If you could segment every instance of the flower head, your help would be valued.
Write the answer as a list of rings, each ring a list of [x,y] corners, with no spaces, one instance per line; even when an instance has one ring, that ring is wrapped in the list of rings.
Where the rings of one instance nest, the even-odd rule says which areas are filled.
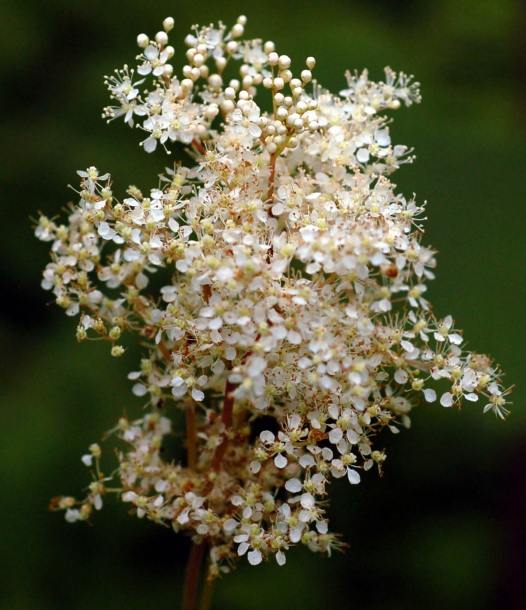
[[[139,35],[138,80],[127,66],[105,82],[118,106],[105,110],[106,117],[122,116],[131,127],[140,116],[144,151],[152,153],[160,143],[168,153],[176,141],[189,147],[190,165],[170,167],[147,196],[131,185],[121,203],[113,194],[109,176],[92,167],[80,172],[79,204],[71,208],[67,226],[42,217],[35,232],[39,239],[54,243],[42,285],[71,316],[81,315],[76,338],[97,337],[109,342],[114,357],[125,352],[120,342],[127,331],[139,334],[148,351],[131,377],[133,393],[152,406],[152,411],[134,422],[122,418],[113,431],[128,448],[119,453],[118,492],[137,514],[209,543],[212,577],[227,569],[242,556],[255,566],[271,555],[283,566],[287,549],[300,543],[315,551],[329,553],[341,544],[329,530],[325,510],[329,481],[342,477],[357,485],[363,473],[384,463],[385,453],[375,447],[377,433],[386,427],[395,432],[409,426],[412,407],[436,400],[435,382],[447,386],[439,401],[446,408],[486,396],[485,410],[505,418],[507,395],[489,358],[467,352],[450,316],[436,321],[424,296],[435,265],[434,251],[421,244],[422,206],[398,193],[388,176],[412,158],[407,147],[392,142],[388,112],[421,101],[416,82],[387,68],[385,82],[372,82],[367,72],[347,75],[348,87],[337,96],[312,82],[313,57],[298,74],[288,56],[276,53],[274,43],[241,39],[246,19],[241,16],[233,27],[198,27],[186,38],[187,62],[180,77],[174,77],[168,35],[173,19],[153,39]],[[57,502],[69,521],[84,520],[101,507],[108,489],[99,467],[100,447],[94,444],[81,461],[95,469],[87,497],[78,503],[69,497]],[[172,402],[187,415],[186,463],[164,461],[161,446],[172,425],[162,408]],[[223,83],[225,65],[239,60],[239,79]],[[256,99],[261,92],[270,96],[273,112],[266,112]],[[149,277],[161,269],[160,290],[150,288]],[[138,89],[150,79],[149,89]]]

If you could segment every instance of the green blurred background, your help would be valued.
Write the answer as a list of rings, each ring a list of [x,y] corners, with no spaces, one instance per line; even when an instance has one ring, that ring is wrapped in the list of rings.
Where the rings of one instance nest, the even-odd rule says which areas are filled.
[[[524,196],[526,45],[526,4],[518,0],[396,0],[246,2],[112,0],[84,3],[65,0],[3,0],[0,10],[0,105],[2,110],[0,188],[4,233],[0,242],[3,291],[0,323],[1,365],[0,607],[8,609],[178,608],[188,543],[167,530],[127,515],[125,506],[110,498],[91,526],[66,524],[61,515],[47,513],[48,498],[64,493],[79,494],[89,479],[79,457],[124,413],[139,414],[140,401],[132,396],[126,374],[135,367],[139,352],[132,345],[120,362],[110,359],[106,345],[75,343],[75,321],[64,316],[39,286],[49,247],[32,238],[29,216],[54,215],[73,197],[66,184],[79,182],[75,172],[92,164],[113,174],[118,197],[130,182],[148,190],[165,164],[162,154],[147,156],[138,146],[139,134],[116,122],[107,127],[99,115],[108,101],[101,77],[127,62],[133,64],[137,33],[155,34],[168,14],[177,20],[170,40],[178,50],[191,25],[222,21],[230,25],[239,13],[248,15],[247,36],[270,39],[299,66],[308,54],[317,57],[316,78],[334,92],[345,87],[344,70],[368,67],[373,78],[382,79],[384,65],[413,74],[421,84],[423,104],[394,113],[393,141],[416,147],[417,161],[393,176],[402,192],[429,201],[426,242],[439,250],[437,279],[428,291],[437,316],[453,315],[473,350],[492,354],[507,373],[507,385],[516,384],[513,412],[505,424],[481,413],[481,405],[468,403],[462,412],[428,404],[415,411],[412,430],[383,438],[389,456],[383,479],[371,472],[358,488],[337,481],[332,488],[331,526],[351,545],[345,554],[322,559],[301,548],[292,552],[284,569],[270,563],[254,569],[245,563],[215,586],[214,609],[366,608],[370,610],[526,608],[526,420],[524,380],[525,311]]]

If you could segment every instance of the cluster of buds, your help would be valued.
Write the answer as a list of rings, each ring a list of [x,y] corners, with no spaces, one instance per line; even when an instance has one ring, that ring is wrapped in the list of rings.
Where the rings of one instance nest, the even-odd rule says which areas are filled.
[[[336,96],[312,81],[313,57],[295,78],[289,56],[276,54],[274,43],[242,39],[246,19],[242,16],[229,32],[225,26],[198,28],[186,38],[188,62],[178,79],[170,62],[175,50],[167,43],[174,21],[169,18],[153,40],[140,34],[137,75],[126,66],[106,81],[115,106],[104,109],[106,118],[122,117],[131,127],[138,116],[147,135],[141,144],[148,153],[177,141],[187,145],[192,163],[166,169],[158,186],[145,195],[133,185],[121,202],[114,197],[110,175],[91,167],[80,174],[79,204],[73,206],[66,225],[41,216],[35,235],[53,245],[43,284],[69,316],[79,316],[77,340],[99,338],[109,342],[112,356],[122,356],[124,333],[136,334],[147,350],[138,370],[130,373],[134,394],[148,402],[149,412],[135,422],[122,417],[113,431],[123,442],[116,476],[108,478],[100,470],[100,446],[94,444],[82,459],[95,477],[85,499],[57,498],[52,507],[64,509],[67,521],[88,520],[109,492],[117,493],[138,515],[188,533],[195,543],[208,545],[210,578],[228,570],[243,555],[253,566],[273,555],[281,566],[290,547],[299,544],[328,554],[343,543],[329,529],[325,510],[330,479],[344,477],[354,486],[366,470],[381,469],[387,455],[374,444],[378,432],[387,427],[393,432],[410,425],[409,413],[416,404],[437,401],[445,407],[483,398],[484,410],[505,418],[507,393],[490,358],[463,350],[463,339],[450,316],[436,320],[424,295],[435,265],[434,251],[421,244],[423,207],[397,193],[387,176],[412,158],[406,146],[392,144],[387,116],[380,114],[421,100],[416,82],[387,68],[385,82],[370,82],[367,72],[347,75],[348,87]],[[163,459],[163,440],[171,433],[174,408],[186,413],[186,460],[177,464]],[[271,92],[272,112],[265,112],[255,100],[258,92]],[[225,67],[240,61],[239,77],[224,83]],[[153,87],[139,91],[147,76],[153,79]]]

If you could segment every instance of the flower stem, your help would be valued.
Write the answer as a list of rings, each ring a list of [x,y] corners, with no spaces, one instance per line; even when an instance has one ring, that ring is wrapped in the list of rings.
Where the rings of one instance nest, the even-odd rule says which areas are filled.
[[[213,587],[213,581],[206,578],[204,583],[202,592],[199,606],[199,610],[209,610],[211,603],[212,599]]]
[[[233,408],[235,399],[232,393],[235,389],[236,385],[227,380],[225,388],[225,395],[222,413],[222,421],[225,427],[225,433],[221,444],[216,449],[212,461],[212,469],[218,471],[228,444],[228,439],[227,432],[232,424]]]
[[[191,146],[196,150],[203,155],[206,154],[207,150],[206,149],[198,140],[195,139],[191,142]]]
[[[273,203],[274,195],[275,181],[276,161],[277,157],[276,153],[272,153],[270,157],[270,161],[269,165],[270,171],[269,175],[268,188],[266,195],[265,201],[269,202],[269,210],[270,216],[273,216],[271,209]]]
[[[182,610],[197,610],[197,606],[199,587],[199,579],[201,571],[202,562],[206,551],[207,543],[205,542],[198,543],[193,542],[187,564],[185,574],[185,579],[184,584]]]
[[[196,429],[196,419],[194,405],[187,406],[186,415],[187,439],[187,452],[188,468],[193,471],[196,471],[197,459],[197,451],[196,444],[197,440]]]

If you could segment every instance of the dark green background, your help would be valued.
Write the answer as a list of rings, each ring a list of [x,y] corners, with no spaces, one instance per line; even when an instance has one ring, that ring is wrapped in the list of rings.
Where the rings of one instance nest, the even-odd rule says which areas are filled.
[[[437,276],[428,293],[438,316],[453,315],[473,350],[492,354],[507,372],[506,383],[517,384],[512,415],[505,424],[481,413],[481,405],[468,403],[462,412],[427,404],[414,413],[412,430],[383,439],[389,455],[382,481],[372,472],[357,489],[340,481],[332,486],[332,526],[351,545],[345,554],[322,559],[301,548],[290,553],[284,569],[272,563],[254,568],[243,562],[233,575],[225,577],[216,587],[214,609],[366,608],[370,610],[526,608],[526,463],[524,367],[524,233],[526,6],[518,0],[390,0],[254,2],[169,1],[59,1],[3,0],[0,10],[0,85],[1,127],[0,203],[2,207],[1,398],[0,606],[7,609],[178,608],[187,542],[161,527],[126,515],[126,507],[110,497],[92,525],[68,525],[60,515],[46,512],[50,496],[79,492],[89,481],[80,457],[122,413],[139,414],[140,403],[132,396],[126,374],[135,367],[139,351],[132,346],[120,362],[110,359],[107,347],[98,343],[76,345],[73,320],[66,318],[39,286],[49,247],[32,238],[29,216],[55,213],[73,197],[66,184],[77,184],[76,170],[94,165],[113,174],[118,197],[132,181],[145,190],[153,186],[166,161],[160,153],[148,156],[138,148],[139,135],[118,122],[106,127],[99,114],[108,101],[101,77],[134,58],[138,32],[154,34],[167,14],[177,21],[170,39],[178,51],[191,24],[223,20],[230,25],[240,12],[248,15],[247,36],[270,39],[299,66],[308,54],[317,57],[316,78],[335,92],[345,87],[344,70],[368,67],[373,78],[381,79],[384,65],[416,75],[424,97],[422,105],[394,113],[393,141],[415,146],[417,161],[393,176],[401,191],[429,202],[426,242],[439,249]]]

